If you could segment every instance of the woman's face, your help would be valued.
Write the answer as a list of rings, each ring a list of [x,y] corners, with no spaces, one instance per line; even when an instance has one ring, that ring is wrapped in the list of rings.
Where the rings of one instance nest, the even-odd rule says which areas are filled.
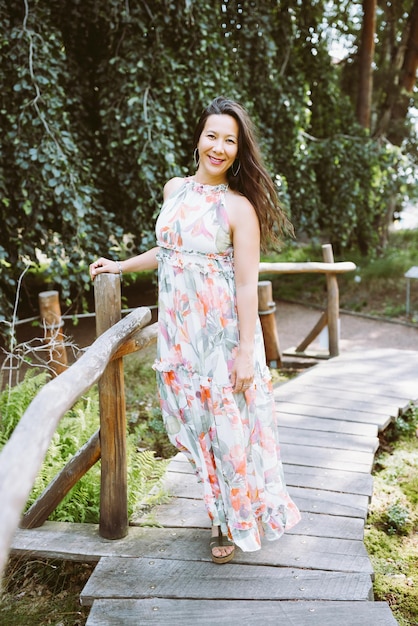
[[[208,117],[198,142],[197,146],[200,158],[198,172],[209,176],[214,179],[219,179],[219,183],[227,181],[227,171],[233,165],[238,153],[238,141],[239,129],[237,121],[232,116],[225,114],[213,114]]]

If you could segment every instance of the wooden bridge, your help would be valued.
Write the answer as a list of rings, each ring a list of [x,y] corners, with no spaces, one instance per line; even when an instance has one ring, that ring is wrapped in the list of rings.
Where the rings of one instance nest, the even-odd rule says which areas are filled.
[[[286,623],[301,626],[389,626],[397,624],[387,603],[373,601],[373,570],[363,542],[364,524],[372,492],[371,471],[379,434],[417,394],[418,351],[374,350],[369,352],[349,353],[319,364],[275,390],[280,426],[282,456],[291,495],[302,511],[302,521],[279,541],[265,544],[259,553],[244,553],[237,549],[234,561],[220,567],[210,560],[208,520],[198,484],[183,456],[178,454],[171,462],[166,478],[166,487],[171,496],[169,503],[160,505],[146,516],[134,518],[127,537],[112,542],[100,537],[97,526],[46,522],[41,528],[17,531],[12,544],[12,552],[99,562],[81,595],[81,603],[92,606],[87,625],[92,626],[166,624],[174,625],[263,623],[270,624]]]
[[[279,541],[265,544],[259,553],[242,553],[238,548],[233,562],[220,566],[210,562],[208,521],[196,480],[184,458],[180,454],[171,461],[165,481],[170,501],[153,509],[148,516],[134,518],[128,528],[127,512],[123,356],[144,346],[155,338],[156,327],[141,328],[150,321],[150,311],[140,308],[120,321],[120,277],[102,274],[95,280],[98,339],[74,364],[48,383],[31,403],[0,455],[0,575],[10,554],[97,562],[96,569],[82,592],[81,603],[92,607],[87,626],[143,625],[242,624],[261,620],[268,624],[286,623],[301,626],[388,626],[396,624],[387,603],[373,602],[372,581],[374,573],[363,543],[364,525],[372,492],[371,471],[379,434],[417,394],[418,352],[391,350],[338,354],[338,274],[355,268],[351,263],[334,263],[330,246],[324,246],[324,263],[294,264],[261,264],[260,272],[320,272],[326,276],[328,304],[318,323],[294,351],[298,356],[310,356],[304,351],[326,324],[329,332],[329,358],[276,389],[283,462],[290,493],[302,512],[302,521]],[[23,517],[24,506],[60,418],[91,385],[99,380],[100,428]],[[44,522],[50,513],[74,484],[100,457],[102,470],[100,521],[97,525]],[[263,329],[271,338],[269,361],[277,361],[280,355],[270,298],[267,294],[262,317]]]

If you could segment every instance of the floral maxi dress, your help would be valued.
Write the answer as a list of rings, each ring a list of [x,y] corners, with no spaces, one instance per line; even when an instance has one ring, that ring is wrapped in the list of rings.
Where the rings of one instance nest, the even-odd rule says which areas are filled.
[[[300,520],[299,511],[288,495],[283,475],[270,373],[266,365],[261,324],[257,321],[254,362],[255,370],[254,384],[244,393],[234,394],[229,377],[239,340],[234,273],[234,261],[227,213],[225,207],[226,185],[211,186],[200,184],[187,177],[180,188],[164,203],[156,224],[158,252],[159,312],[158,354],[155,366],[163,418],[170,441],[191,461],[204,490],[204,500],[210,519],[244,551],[259,550],[261,534],[270,540],[277,539]]]

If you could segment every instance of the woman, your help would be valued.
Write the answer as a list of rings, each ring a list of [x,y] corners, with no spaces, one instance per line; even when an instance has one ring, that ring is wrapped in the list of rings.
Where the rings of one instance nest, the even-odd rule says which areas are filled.
[[[236,102],[218,96],[204,111],[197,125],[194,140],[195,175],[189,177],[172,179],[164,186],[164,202],[156,224],[157,247],[123,262],[101,258],[89,267],[92,278],[103,271],[112,273],[141,271],[158,268],[159,290],[159,324],[158,353],[155,367],[164,422],[171,442],[187,456],[203,486],[205,504],[212,523],[211,554],[213,562],[225,563],[233,559],[235,544],[245,551],[259,550],[261,534],[273,541],[300,520],[299,511],[288,495],[283,476],[270,374],[265,359],[262,333],[257,311],[257,291],[260,247],[291,228],[278,204],[273,184],[262,163],[251,122],[245,110]]]

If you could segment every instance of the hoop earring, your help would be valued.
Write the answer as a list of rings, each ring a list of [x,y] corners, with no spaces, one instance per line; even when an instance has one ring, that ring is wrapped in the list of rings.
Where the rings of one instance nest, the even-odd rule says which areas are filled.
[[[240,161],[238,159],[238,166],[234,172],[233,167],[237,161],[233,162],[235,163],[231,166],[231,172],[234,177],[236,177],[240,171],[241,165]]]
[[[200,156],[197,147],[196,147],[193,152],[193,158],[196,169],[198,168],[200,161]]]

